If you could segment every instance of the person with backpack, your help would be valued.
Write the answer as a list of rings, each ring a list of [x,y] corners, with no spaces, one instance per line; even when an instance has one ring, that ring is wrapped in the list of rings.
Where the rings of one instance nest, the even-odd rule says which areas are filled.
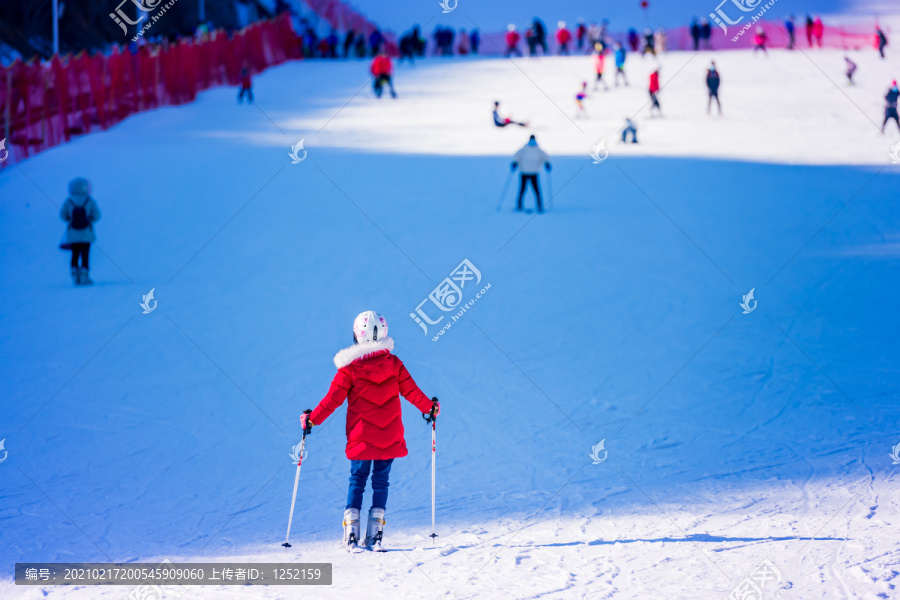
[[[535,136],[531,135],[527,144],[520,149],[514,156],[511,165],[511,171],[520,170],[520,184],[516,211],[523,212],[523,201],[526,185],[530,183],[534,191],[536,198],[537,213],[543,213],[542,200],[538,176],[538,174],[542,165],[549,174],[552,168],[547,154],[538,146]]]
[[[346,432],[347,438],[345,454],[350,461],[350,478],[347,503],[344,513],[342,546],[349,551],[357,552],[361,546],[381,552],[390,471],[394,460],[408,455],[404,434],[400,399],[401,395],[424,414],[436,416],[441,412],[437,397],[429,399],[417,385],[400,359],[393,354],[394,340],[388,336],[388,326],[384,316],[367,310],[357,316],[353,324],[353,345],[338,352],[333,361],[338,370],[333,379],[327,393],[314,410],[301,414],[301,426],[305,430],[322,425],[333,412],[347,400]],[[373,493],[365,537],[361,539],[360,516],[366,484],[370,474]]]
[[[89,181],[80,177],[71,181],[68,186],[69,196],[60,209],[60,218],[68,224],[61,245],[61,249],[70,249],[72,253],[71,262],[71,276],[75,285],[89,285],[93,283],[89,275],[89,258],[90,246],[96,239],[93,224],[100,220],[101,214],[97,202],[91,197],[92,187]]]

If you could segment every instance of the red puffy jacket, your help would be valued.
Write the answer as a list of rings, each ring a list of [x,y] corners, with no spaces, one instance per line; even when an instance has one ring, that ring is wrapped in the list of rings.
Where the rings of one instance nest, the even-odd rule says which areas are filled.
[[[508,48],[513,48],[517,46],[520,40],[520,36],[518,32],[514,31],[511,31],[506,34],[506,41]]]
[[[392,338],[387,337],[380,341],[354,345],[337,353],[333,361],[338,369],[327,394],[309,416],[315,425],[321,425],[349,397],[346,425],[347,444],[346,457],[352,460],[384,460],[403,457],[408,454],[404,436],[399,395],[402,395],[424,413],[431,411],[432,402],[418,387],[399,358],[391,354],[394,344]]]
[[[379,55],[374,58],[371,67],[371,73],[376,77],[384,75],[388,76],[392,75],[392,63],[390,58],[385,55]]]
[[[557,31],[557,41],[561,46],[570,42],[572,38],[571,32],[567,28],[562,28]]]

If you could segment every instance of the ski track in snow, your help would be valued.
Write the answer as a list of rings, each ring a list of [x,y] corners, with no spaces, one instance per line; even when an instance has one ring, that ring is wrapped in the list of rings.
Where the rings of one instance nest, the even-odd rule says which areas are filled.
[[[392,599],[723,598],[765,558],[780,568],[784,598],[893,598],[900,560],[898,486],[888,453],[898,441],[897,253],[880,251],[897,241],[899,169],[888,165],[889,149],[900,137],[873,132],[887,84],[900,63],[857,52],[859,86],[841,90],[842,53],[774,53],[768,60],[742,52],[713,54],[723,74],[724,119],[706,117],[702,77],[710,55],[663,55],[663,120],[643,114],[650,59],[628,58],[632,87],[594,94],[587,100],[592,117],[571,124],[574,90],[590,71],[589,58],[522,60],[431,60],[397,69],[398,101],[371,99],[363,63],[295,62],[256,77],[257,108],[235,105],[233,89],[210,90],[193,104],[139,114],[107,132],[76,139],[0,174],[0,260],[3,435],[11,458],[0,466],[0,554],[5,565],[23,561],[305,561],[334,563],[331,587],[189,587],[184,599],[344,598],[349,594]],[[297,415],[324,395],[353,315],[373,305],[387,316],[401,356],[424,391],[443,400],[438,432],[437,542],[430,541],[430,436],[413,407],[403,407],[409,456],[394,463],[384,553],[349,555],[338,547],[347,478],[342,407],[309,438],[289,552],[281,549],[294,472],[286,454],[298,440]],[[511,155],[527,138],[527,130],[490,128],[489,112],[495,97],[506,114],[529,118],[554,160],[552,204],[546,216],[527,217],[495,209]],[[68,289],[55,206],[76,173],[91,177],[102,211],[91,289]],[[435,344],[407,316],[463,258],[470,258],[493,288]],[[14,587],[6,570],[2,598],[120,599],[130,588]],[[593,166],[587,152],[637,112],[642,145],[610,145],[610,160]],[[286,150],[304,136],[309,158],[290,166]],[[742,316],[737,302],[754,286],[759,310]],[[143,316],[136,303],[155,286],[158,310]],[[593,466],[587,453],[604,438],[609,459]]]

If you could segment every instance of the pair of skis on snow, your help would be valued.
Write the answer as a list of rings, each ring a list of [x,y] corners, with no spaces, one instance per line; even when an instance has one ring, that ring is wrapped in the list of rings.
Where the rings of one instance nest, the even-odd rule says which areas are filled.
[[[290,508],[286,537],[283,547],[288,548],[292,547],[289,541],[297,493],[302,462],[306,458],[305,441],[307,435],[311,430],[312,426],[307,416],[307,427],[303,431],[301,442],[292,448],[291,458],[297,462],[297,466]],[[437,537],[435,530],[435,492],[436,470],[435,456],[436,452],[436,416],[434,406],[429,414],[423,414],[423,418],[431,425],[432,438],[431,459],[431,486],[432,498],[431,502],[432,524],[432,532],[429,536],[433,539]],[[379,543],[378,550],[384,552]],[[362,551],[358,547],[354,551]],[[308,410],[304,413],[312,413]]]

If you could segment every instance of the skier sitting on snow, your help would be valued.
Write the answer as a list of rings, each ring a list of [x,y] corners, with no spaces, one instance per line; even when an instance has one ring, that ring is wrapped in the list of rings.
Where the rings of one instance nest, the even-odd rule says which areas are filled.
[[[638,142],[636,133],[637,133],[636,125],[632,122],[630,118],[626,117],[626,123],[624,128],[622,132],[622,143],[626,143],[627,139],[630,133],[632,139],[632,143],[637,144]]]
[[[542,201],[538,175],[540,168],[543,165],[548,173],[552,169],[548,156],[538,145],[534,135],[531,135],[528,143],[519,150],[514,156],[511,165],[511,171],[515,172],[518,167],[521,173],[519,190],[516,211],[523,211],[523,200],[526,184],[530,183],[535,193],[538,214],[543,212]]]
[[[350,551],[357,551],[360,540],[360,515],[367,478],[372,473],[373,498],[363,545],[375,551],[384,551],[381,545],[390,472],[393,460],[407,455],[399,396],[402,395],[424,413],[439,414],[440,408],[437,398],[429,399],[418,387],[400,359],[392,354],[395,342],[389,336],[385,318],[371,310],[357,316],[353,324],[354,345],[339,351],[333,359],[338,370],[325,397],[311,413],[305,412],[301,417],[302,429],[321,424],[348,398],[346,425],[347,442],[345,452],[351,462],[348,498],[343,520],[343,546]]]
[[[891,88],[885,97],[886,101],[885,115],[885,119],[883,124],[882,131],[884,133],[888,122],[893,119],[900,129],[900,115],[898,115],[898,98],[900,98],[900,91],[896,79],[893,83]]]
[[[495,126],[500,127],[504,127],[508,125],[513,124],[518,125],[523,127],[527,126],[527,123],[521,122],[517,122],[513,121],[509,118],[501,118],[499,115],[499,101],[495,101],[494,106],[493,114],[493,118]]]

